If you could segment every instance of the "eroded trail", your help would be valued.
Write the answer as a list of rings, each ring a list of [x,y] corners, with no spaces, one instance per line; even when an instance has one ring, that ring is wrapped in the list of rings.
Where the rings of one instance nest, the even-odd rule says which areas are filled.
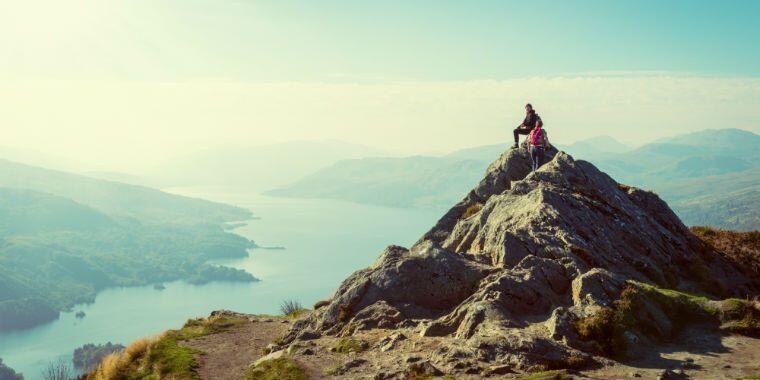
[[[214,334],[202,336],[197,338],[182,342],[182,346],[188,346],[203,353],[195,356],[199,365],[198,373],[203,380],[238,380],[243,379],[245,371],[251,364],[264,355],[264,348],[270,343],[283,335],[292,326],[292,321],[286,318],[276,317],[246,316],[246,322],[233,328]]]

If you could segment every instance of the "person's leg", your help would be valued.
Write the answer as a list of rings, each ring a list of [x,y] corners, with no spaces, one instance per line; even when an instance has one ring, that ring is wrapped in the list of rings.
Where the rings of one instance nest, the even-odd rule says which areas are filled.
[[[514,147],[520,146],[519,145],[519,135],[527,135],[530,133],[530,129],[524,128],[517,128],[513,130],[514,142]]]
[[[533,145],[530,149],[530,154],[532,165],[532,171],[538,170],[537,169],[537,148],[534,146]]]
[[[534,171],[539,169],[542,164],[543,166],[545,156],[545,152],[544,148],[535,148],[537,149],[537,153],[536,166],[534,170]]]

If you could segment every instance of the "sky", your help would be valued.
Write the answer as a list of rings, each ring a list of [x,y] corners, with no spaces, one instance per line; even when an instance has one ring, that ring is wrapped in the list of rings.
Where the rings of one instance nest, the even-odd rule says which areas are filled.
[[[705,128],[735,127],[759,132],[760,124],[760,1],[643,0],[617,1],[382,1],[116,0],[0,0],[0,145],[122,167],[140,161],[145,164],[211,146],[268,144],[292,140],[335,139],[409,153],[442,152],[464,147],[505,142],[522,117],[524,102],[534,103],[555,141],[570,142],[604,133],[634,145]]]

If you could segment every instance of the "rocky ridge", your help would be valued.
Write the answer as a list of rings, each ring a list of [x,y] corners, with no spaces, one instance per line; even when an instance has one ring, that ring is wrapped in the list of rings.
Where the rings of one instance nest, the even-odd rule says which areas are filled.
[[[548,152],[547,163],[535,172],[530,172],[530,160],[524,148],[508,150],[489,167],[482,181],[461,201],[449,210],[430,231],[409,249],[390,245],[369,268],[355,272],[341,284],[329,303],[299,321],[272,350],[283,349],[313,335],[349,337],[366,330],[383,329],[410,331],[420,336],[443,339],[429,358],[433,364],[454,373],[466,371],[467,362],[501,364],[517,369],[582,367],[605,362],[603,345],[578,333],[578,322],[615,308],[628,287],[640,290],[629,294],[661,294],[652,289],[670,289],[718,297],[752,297],[758,295],[758,278],[747,278],[731,261],[697,239],[656,194],[618,183],[589,163],[553,149]],[[675,330],[670,311],[656,298],[639,298],[651,329],[624,331],[622,335],[630,343],[655,342],[651,328],[662,334]],[[760,309],[752,302],[746,304],[748,316]]]

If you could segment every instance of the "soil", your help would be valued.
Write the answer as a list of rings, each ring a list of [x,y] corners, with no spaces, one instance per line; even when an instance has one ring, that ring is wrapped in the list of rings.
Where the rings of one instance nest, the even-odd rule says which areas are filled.
[[[712,330],[697,327],[685,330],[673,343],[655,347],[641,347],[637,357],[620,362],[601,360],[608,363],[600,368],[571,373],[580,378],[603,379],[657,379],[666,369],[681,372],[689,379],[733,379],[760,374],[760,339],[736,335],[728,335]],[[411,330],[384,330],[375,329],[359,332],[350,338],[367,342],[367,349],[361,352],[340,353],[332,350],[341,339],[330,336],[323,336],[317,339],[297,342],[288,354],[307,374],[310,379],[349,379],[406,378],[405,372],[415,363],[421,363],[429,359],[435,350],[446,338],[423,337]],[[281,317],[264,317],[250,316],[245,324],[217,334],[201,337],[183,343],[204,353],[197,355],[199,376],[205,380],[240,380],[249,366],[264,355],[264,347],[283,336],[293,323],[293,319]],[[472,368],[478,368],[481,372],[470,374],[458,373],[453,376],[457,379],[480,379],[485,377],[485,371],[496,363],[467,363]],[[380,349],[382,339],[396,332],[402,332],[406,338],[397,341],[392,349],[384,351]],[[504,370],[502,374],[488,376],[488,378],[514,378],[525,375],[519,370]],[[353,361],[351,368],[340,368]],[[381,373],[388,377],[375,377]],[[446,368],[435,366],[445,372]]]

